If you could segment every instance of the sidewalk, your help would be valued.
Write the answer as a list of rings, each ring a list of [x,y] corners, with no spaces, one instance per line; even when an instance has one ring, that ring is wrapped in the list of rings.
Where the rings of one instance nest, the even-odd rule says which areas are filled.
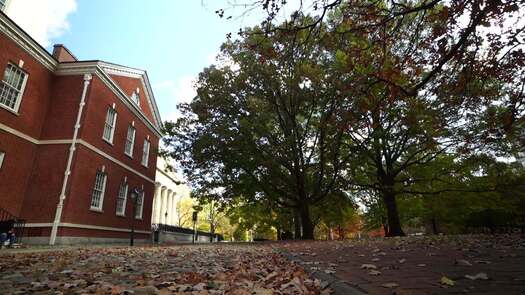
[[[358,288],[372,294],[525,294],[525,240],[522,236],[499,235],[495,236],[442,236],[395,238],[360,241],[338,241],[294,242],[276,243],[275,247],[284,250],[303,262],[299,262],[306,268],[332,274]]]

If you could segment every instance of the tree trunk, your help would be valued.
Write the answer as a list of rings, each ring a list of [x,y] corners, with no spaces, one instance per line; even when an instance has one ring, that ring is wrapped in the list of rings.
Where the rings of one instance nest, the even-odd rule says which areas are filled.
[[[388,226],[388,232],[384,235],[388,237],[399,236],[406,236],[401,227],[398,210],[396,202],[396,197],[395,193],[391,190],[384,190],[383,197],[384,201],[387,212]]]
[[[314,238],[314,227],[310,217],[309,206],[308,204],[304,203],[300,204],[300,208],[299,208],[301,220],[302,230],[302,234],[301,239],[306,240],[313,240]]]
[[[301,220],[300,215],[297,209],[294,209],[294,239],[301,239]]]
[[[437,226],[437,222],[435,217],[432,217],[431,219],[433,234],[435,235],[439,234],[438,228]]]

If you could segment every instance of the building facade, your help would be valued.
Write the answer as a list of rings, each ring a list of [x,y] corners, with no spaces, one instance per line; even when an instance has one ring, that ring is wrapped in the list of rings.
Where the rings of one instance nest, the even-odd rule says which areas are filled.
[[[178,204],[182,198],[190,198],[190,189],[180,178],[175,172],[169,170],[166,161],[159,156],[157,160],[156,174],[155,178],[156,182],[156,189],[152,209],[152,215],[151,224],[164,224],[174,226],[181,226],[179,219]]]
[[[146,71],[100,61],[79,61],[63,45],[56,45],[51,55],[4,14],[0,12],[0,144],[0,208],[26,221],[24,241],[34,243],[124,242],[128,240],[132,222],[136,230],[136,237],[145,241],[150,239],[151,215],[155,186],[156,163],[161,121]],[[130,193],[134,188],[139,191],[134,212]]]

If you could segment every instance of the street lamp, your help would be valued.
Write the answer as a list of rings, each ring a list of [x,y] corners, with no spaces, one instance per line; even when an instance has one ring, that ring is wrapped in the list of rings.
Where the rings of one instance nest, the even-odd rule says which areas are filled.
[[[132,201],[132,212],[131,216],[132,220],[131,225],[130,242],[130,246],[134,246],[134,230],[135,218],[136,210],[137,200],[140,194],[142,194],[142,190],[138,188],[134,188],[130,193],[130,197]]]

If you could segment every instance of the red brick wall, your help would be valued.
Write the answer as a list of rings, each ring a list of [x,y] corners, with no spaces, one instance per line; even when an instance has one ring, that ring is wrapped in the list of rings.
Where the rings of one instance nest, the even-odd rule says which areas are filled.
[[[29,74],[27,82],[18,112],[18,115],[12,113],[1,107],[0,108],[0,122],[35,138],[39,138],[41,130],[47,110],[49,101],[52,78],[52,73],[31,56],[2,34],[0,34],[0,71],[1,79],[3,79],[5,69],[9,61],[18,66],[19,60],[23,60],[24,64],[22,69]]]
[[[95,146],[115,158],[150,178],[154,180],[155,176],[156,159],[158,144],[158,137],[146,127],[144,123],[134,116],[128,108],[121,102],[119,98],[104,85],[97,77],[93,77],[90,87],[90,90],[85,108],[85,115],[81,129],[80,138]],[[114,102],[116,106],[117,116],[116,128],[114,134],[113,144],[107,143],[102,137],[107,110]],[[134,120],[136,130],[133,159],[124,154],[125,143],[128,127]],[[141,163],[142,157],[142,151],[144,140],[149,134],[151,144],[148,167],[144,167]]]
[[[140,108],[144,113],[147,118],[152,122],[154,122],[153,112],[150,108],[146,98],[145,90],[142,86],[140,79],[128,77],[113,75],[109,75],[129,97],[138,87],[140,91],[139,95],[140,97]]]
[[[84,147],[80,145],[77,149],[77,153],[75,165],[72,175],[70,189],[63,215],[63,222],[123,228],[129,228],[131,223],[132,204],[129,198],[126,203],[126,217],[116,216],[116,209],[117,197],[119,188],[125,177],[127,177],[128,189],[144,186],[145,196],[142,220],[135,219],[136,229],[146,230],[150,230],[151,220],[151,212],[154,190],[154,184],[138,176],[131,172]],[[91,196],[97,170],[101,169],[104,164],[107,176],[106,187],[103,202],[103,212],[99,212],[90,210]]]
[[[0,73],[3,78],[3,72],[8,62],[18,65],[20,59],[24,61],[23,70],[29,74],[18,114],[0,108],[0,122],[37,140],[68,139],[72,138],[83,85],[83,75],[69,76],[55,76],[41,64],[4,35],[0,34]],[[0,206],[25,219],[30,223],[49,223],[53,221],[64,177],[70,144],[51,144],[37,145],[0,130],[0,148],[6,155],[0,174]],[[151,210],[155,184],[82,146],[77,144],[67,188],[62,218],[63,222],[121,228],[130,228],[131,201],[127,202],[126,217],[116,216],[116,200],[119,186],[126,175],[130,188],[144,186],[145,196],[142,220],[136,220],[136,230],[150,230]],[[86,97],[86,103],[81,121],[80,138],[149,178],[154,180],[158,143],[159,138],[121,102],[119,98],[94,75]],[[108,175],[102,213],[89,210],[96,171],[104,164]],[[129,94],[138,87],[140,88],[141,108],[149,119],[153,122],[153,116],[146,99],[145,92],[139,79],[113,76],[114,80]],[[113,144],[109,144],[102,140],[102,136],[107,108],[115,102],[118,115]],[[128,233],[82,229],[60,228],[58,235],[112,237],[128,236]],[[133,158],[123,154],[128,127],[131,121],[135,122],[136,133]],[[148,135],[151,143],[148,167],[141,166],[143,142]],[[39,236],[48,236],[51,228],[29,228],[29,233]]]
[[[25,198],[23,207],[21,211],[21,217],[25,219],[29,222],[52,222],[54,219],[56,208],[61,190],[66,166],[69,147],[68,143],[58,145],[39,145],[37,150],[32,169],[30,180]]]
[[[82,74],[77,76],[55,76],[53,80],[51,94],[51,102],[47,112],[42,131],[41,138],[44,139],[71,139],[73,136],[74,129],[83,87],[83,78]]]
[[[34,154],[36,149],[35,145],[25,140],[4,131],[0,131],[0,151],[6,152],[0,172],[0,208],[3,208],[16,216],[19,216],[23,203],[30,174],[32,167]]]

